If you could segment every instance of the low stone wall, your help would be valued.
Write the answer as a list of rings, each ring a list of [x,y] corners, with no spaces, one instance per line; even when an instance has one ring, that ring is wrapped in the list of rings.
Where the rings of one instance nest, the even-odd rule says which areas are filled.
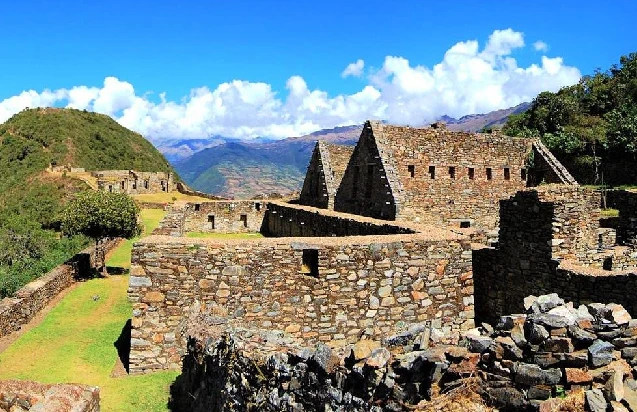
[[[184,232],[227,233],[239,233],[260,232],[266,211],[266,204],[262,201],[215,201],[211,202],[189,203],[184,206]]]
[[[0,300],[0,337],[7,335],[18,330],[27,323],[58,294],[75,282],[79,278],[87,276],[94,266],[93,254],[94,248],[90,247],[79,253],[68,262],[55,268],[36,280],[29,283],[16,292],[15,297],[8,297]],[[113,240],[104,245],[105,251],[112,249],[119,241]]]
[[[305,206],[293,206],[280,203],[268,203],[262,232],[267,236],[282,237],[286,236],[297,237],[344,236],[357,236],[403,234],[415,233],[415,231],[404,224],[398,225],[389,223],[385,221]]]
[[[76,412],[100,412],[100,392],[98,387],[74,384],[42,384],[37,382],[12,380],[10,381],[0,381],[0,412],[18,412],[22,411],[55,412],[69,411]]]
[[[315,342],[356,341],[361,336],[379,337],[408,326],[412,323],[430,320],[443,338],[456,340],[460,330],[473,327],[473,294],[470,245],[467,239],[449,232],[432,230],[427,234],[331,238],[276,238],[218,243],[213,240],[153,236],[137,242],[133,247],[129,297],[133,304],[130,365],[131,374],[160,369],[178,369],[185,350],[184,323],[189,316],[203,312],[223,323],[283,331],[310,344]]]

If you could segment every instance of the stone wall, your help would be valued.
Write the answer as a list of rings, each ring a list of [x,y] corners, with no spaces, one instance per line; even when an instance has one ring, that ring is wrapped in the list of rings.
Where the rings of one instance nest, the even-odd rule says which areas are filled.
[[[10,381],[0,381],[0,412],[38,411],[59,412],[65,411],[80,412],[100,412],[100,391],[98,387],[74,384],[43,384],[38,382],[9,380]]]
[[[110,192],[133,194],[141,194],[165,192],[170,192],[176,189],[174,177],[171,173],[161,172],[142,172],[130,170],[106,170],[93,172],[92,174],[97,180],[98,189]]]
[[[262,201],[251,201],[221,201],[194,203],[187,203],[184,208],[184,232],[229,233],[237,233],[260,232],[266,210],[266,204]]]
[[[93,253],[94,249],[90,247],[82,251],[67,263],[57,267],[41,277],[24,286],[12,297],[6,297],[0,301],[0,337],[7,335],[18,330],[27,323],[58,294],[75,282],[79,278],[88,276],[94,266]],[[116,245],[116,241],[111,241],[104,245],[106,252]]]
[[[334,210],[365,216],[389,220],[395,220],[400,206],[400,182],[394,172],[393,163],[393,157],[382,154],[383,141],[374,135],[374,130],[368,121],[364,126],[361,135],[348,164],[335,197]]]
[[[406,234],[415,233],[410,227],[389,224],[382,220],[368,219],[336,212],[332,212],[309,207],[295,206],[274,202],[268,204],[262,231],[265,236],[280,237],[290,236],[295,237],[345,236],[385,235],[390,234]]]
[[[433,223],[465,221],[472,225],[493,228],[497,225],[497,206],[499,199],[507,197],[527,186],[527,159],[532,150],[532,139],[515,138],[494,134],[480,134],[448,131],[444,126],[425,128],[414,128],[385,125],[367,122],[337,194],[335,209],[342,211],[388,219],[394,218]]]
[[[522,299],[529,294],[557,293],[574,303],[603,302],[613,302],[622,304],[631,311],[637,310],[632,295],[625,292],[636,286],[635,279],[637,260],[637,250],[627,247],[608,247],[603,238],[600,243],[599,214],[600,193],[575,186],[547,186],[520,192],[509,199],[501,201],[499,242],[496,249],[488,248],[473,250],[473,268],[475,276],[476,315],[482,320],[492,320],[502,314],[520,312]]]
[[[354,148],[350,146],[346,146],[330,144],[319,140],[314,149],[306,174],[301,192],[299,198],[299,204],[333,210],[336,192],[340,184],[352,154]]]
[[[630,245],[637,248],[637,192],[624,190],[614,190],[606,192],[606,198],[608,207],[614,208],[619,210],[619,216],[617,220],[617,240],[619,244]]]
[[[446,338],[454,339],[462,328],[473,327],[473,294],[470,245],[466,239],[451,233],[433,229],[426,234],[330,238],[279,238],[218,242],[211,240],[152,236],[137,242],[133,248],[129,295],[134,307],[132,320],[130,373],[140,373],[157,369],[178,368],[185,349],[184,322],[192,314],[206,313],[216,321],[233,325],[280,330],[307,343],[358,340],[360,336],[380,337],[416,322],[431,320]]]

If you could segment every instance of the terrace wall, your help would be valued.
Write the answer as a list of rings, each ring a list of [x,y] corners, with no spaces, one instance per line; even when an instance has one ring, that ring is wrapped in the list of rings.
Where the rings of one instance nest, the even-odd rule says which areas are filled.
[[[68,262],[55,268],[41,277],[29,283],[16,292],[14,296],[0,300],[0,337],[8,335],[13,332],[18,330],[27,323],[56,296],[65,289],[72,285],[78,278],[87,277],[95,265],[93,247],[90,247],[77,254]],[[104,247],[106,251],[112,249],[119,242],[115,240],[107,243]]]

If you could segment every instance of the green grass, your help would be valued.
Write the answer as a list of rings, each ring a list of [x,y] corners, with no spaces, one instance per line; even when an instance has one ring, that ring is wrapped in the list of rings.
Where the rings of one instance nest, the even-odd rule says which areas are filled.
[[[47,383],[80,383],[100,387],[101,406],[103,411],[166,411],[170,385],[178,375],[177,371],[161,372],[140,376],[125,376],[116,378],[111,376],[118,357],[115,345],[132,312],[132,306],[127,299],[128,275],[94,279],[78,284],[44,319],[41,324],[25,333],[0,355],[0,379],[16,379],[31,380]],[[108,262],[112,266],[129,267],[131,241],[126,241],[118,248]],[[161,210],[142,210],[141,216],[144,223],[144,233],[149,234],[158,224],[165,212]]]
[[[108,257],[106,264],[110,267],[117,267],[126,269],[130,268],[130,259],[133,243],[139,239],[138,237],[126,240]],[[143,235],[149,235],[153,230],[159,226],[159,222],[162,220],[166,213],[164,210],[158,209],[143,209],[140,214],[142,219],[144,228],[143,231]]]
[[[248,239],[263,238],[263,234],[259,233],[218,233],[196,232],[188,232],[185,237],[195,238],[218,239],[224,240],[229,239]]]
[[[112,276],[107,278],[95,279],[80,284],[67,295],[46,317],[40,325],[21,336],[13,345],[0,355],[0,379],[23,379],[49,383],[72,382],[100,386],[102,411],[167,411],[168,389],[178,372],[162,372],[140,376],[110,377],[118,356],[115,344],[133,309],[127,299],[128,276]],[[100,299],[92,300],[98,294]]]
[[[619,211],[616,209],[609,208],[607,209],[602,209],[601,212],[601,216],[604,217],[615,217],[619,216]]]

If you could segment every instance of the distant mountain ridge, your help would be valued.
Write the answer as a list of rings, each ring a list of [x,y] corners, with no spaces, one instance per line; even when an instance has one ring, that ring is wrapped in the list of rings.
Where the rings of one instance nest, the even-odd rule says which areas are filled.
[[[163,144],[159,149],[170,160],[181,177],[187,184],[198,190],[226,197],[247,198],[270,193],[287,193],[299,191],[302,185],[315,142],[320,139],[330,143],[354,146],[360,137],[362,125],[350,125],[321,130],[305,135],[274,141],[228,139],[218,136],[208,139],[196,139],[192,142],[176,139]],[[449,129],[475,132],[483,128],[498,127],[505,123],[510,114],[522,112],[530,106],[527,102],[517,106],[484,114],[467,115],[457,119],[445,115],[439,119],[447,123]],[[182,156],[189,151],[193,152],[189,157]],[[205,147],[201,150],[196,151],[196,147]]]
[[[529,108],[531,103],[525,102],[510,108],[497,110],[484,114],[477,114],[465,115],[458,119],[444,115],[437,120],[445,122],[450,130],[473,132],[477,132],[485,128],[499,128],[503,126],[510,115],[520,113],[525,111]]]

